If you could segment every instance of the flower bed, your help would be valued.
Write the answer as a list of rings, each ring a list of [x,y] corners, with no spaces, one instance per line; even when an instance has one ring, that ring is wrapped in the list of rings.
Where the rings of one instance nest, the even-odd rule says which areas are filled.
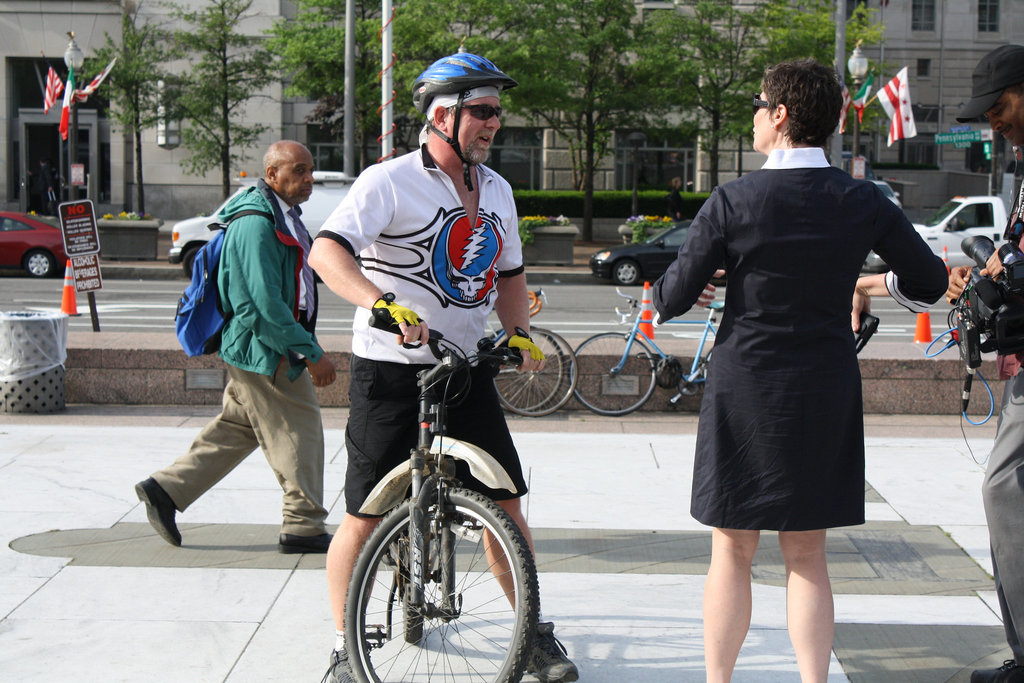
[[[642,243],[652,234],[672,226],[672,219],[666,216],[644,215],[638,215],[627,218],[625,223],[619,227],[618,232],[623,238],[623,243]]]

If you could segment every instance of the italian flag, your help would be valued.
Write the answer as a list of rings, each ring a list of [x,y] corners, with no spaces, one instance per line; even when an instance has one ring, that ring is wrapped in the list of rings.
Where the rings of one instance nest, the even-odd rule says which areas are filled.
[[[73,66],[69,66],[69,74],[65,88],[59,129],[62,140],[67,140],[68,136],[70,109],[75,89],[75,78]]]
[[[856,94],[852,102],[852,106],[856,110],[858,118],[858,122],[861,123],[864,109],[872,88],[873,82],[873,73],[870,73],[867,80]]]

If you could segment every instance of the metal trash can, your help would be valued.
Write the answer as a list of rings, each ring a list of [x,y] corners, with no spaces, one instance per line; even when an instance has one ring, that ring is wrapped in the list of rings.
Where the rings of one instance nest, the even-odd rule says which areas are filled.
[[[65,369],[68,316],[62,313],[28,312],[0,312],[0,401],[3,413],[51,413],[65,409]]]

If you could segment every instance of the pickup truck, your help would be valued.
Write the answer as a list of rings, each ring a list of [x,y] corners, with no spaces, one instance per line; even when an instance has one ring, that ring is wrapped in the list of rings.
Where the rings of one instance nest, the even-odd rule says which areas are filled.
[[[174,264],[181,263],[186,276],[191,277],[193,261],[197,252],[213,235],[208,226],[218,220],[217,216],[223,208],[235,195],[256,184],[256,178],[247,178],[242,181],[242,185],[232,196],[225,200],[210,215],[190,218],[177,222],[172,229],[172,246],[168,254],[168,262]],[[340,172],[326,171],[313,171],[314,187],[309,200],[301,205],[303,223],[312,236],[316,235],[324,221],[345,196],[354,179]]]
[[[980,235],[988,237],[999,247],[1007,219],[1007,211],[1002,199],[996,196],[956,196],[951,199],[922,224],[915,223],[914,227],[935,254],[941,258],[945,257],[949,266],[977,264],[961,250],[961,242],[969,236]],[[863,269],[868,272],[886,272],[889,266],[873,252],[867,257]]]

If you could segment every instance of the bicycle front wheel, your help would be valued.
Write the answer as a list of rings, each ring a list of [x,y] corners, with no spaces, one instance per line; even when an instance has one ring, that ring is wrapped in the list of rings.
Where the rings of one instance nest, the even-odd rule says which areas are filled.
[[[617,333],[603,333],[587,338],[576,350],[579,377],[575,391],[576,399],[590,410],[600,415],[611,416],[622,416],[638,409],[651,397],[655,388],[655,362],[647,345],[638,338],[634,339],[631,346],[627,347],[628,336]]]
[[[577,366],[574,353],[569,343],[559,335],[543,328],[532,327],[530,334],[533,340],[545,355],[545,368],[538,372],[522,372],[514,368],[502,368],[494,381],[500,401],[504,408],[516,414],[529,417],[543,416],[554,412],[566,404],[572,396],[577,382]]]
[[[478,683],[519,682],[532,650],[539,609],[538,583],[534,561],[522,533],[503,510],[483,495],[461,489],[451,489],[442,496],[448,502],[428,509],[425,534],[427,549],[423,605],[413,608],[408,607],[409,553],[398,550],[407,546],[410,535],[410,502],[389,513],[371,535],[357,560],[348,593],[345,621],[349,658],[356,680],[365,683],[425,683],[431,681]]]

